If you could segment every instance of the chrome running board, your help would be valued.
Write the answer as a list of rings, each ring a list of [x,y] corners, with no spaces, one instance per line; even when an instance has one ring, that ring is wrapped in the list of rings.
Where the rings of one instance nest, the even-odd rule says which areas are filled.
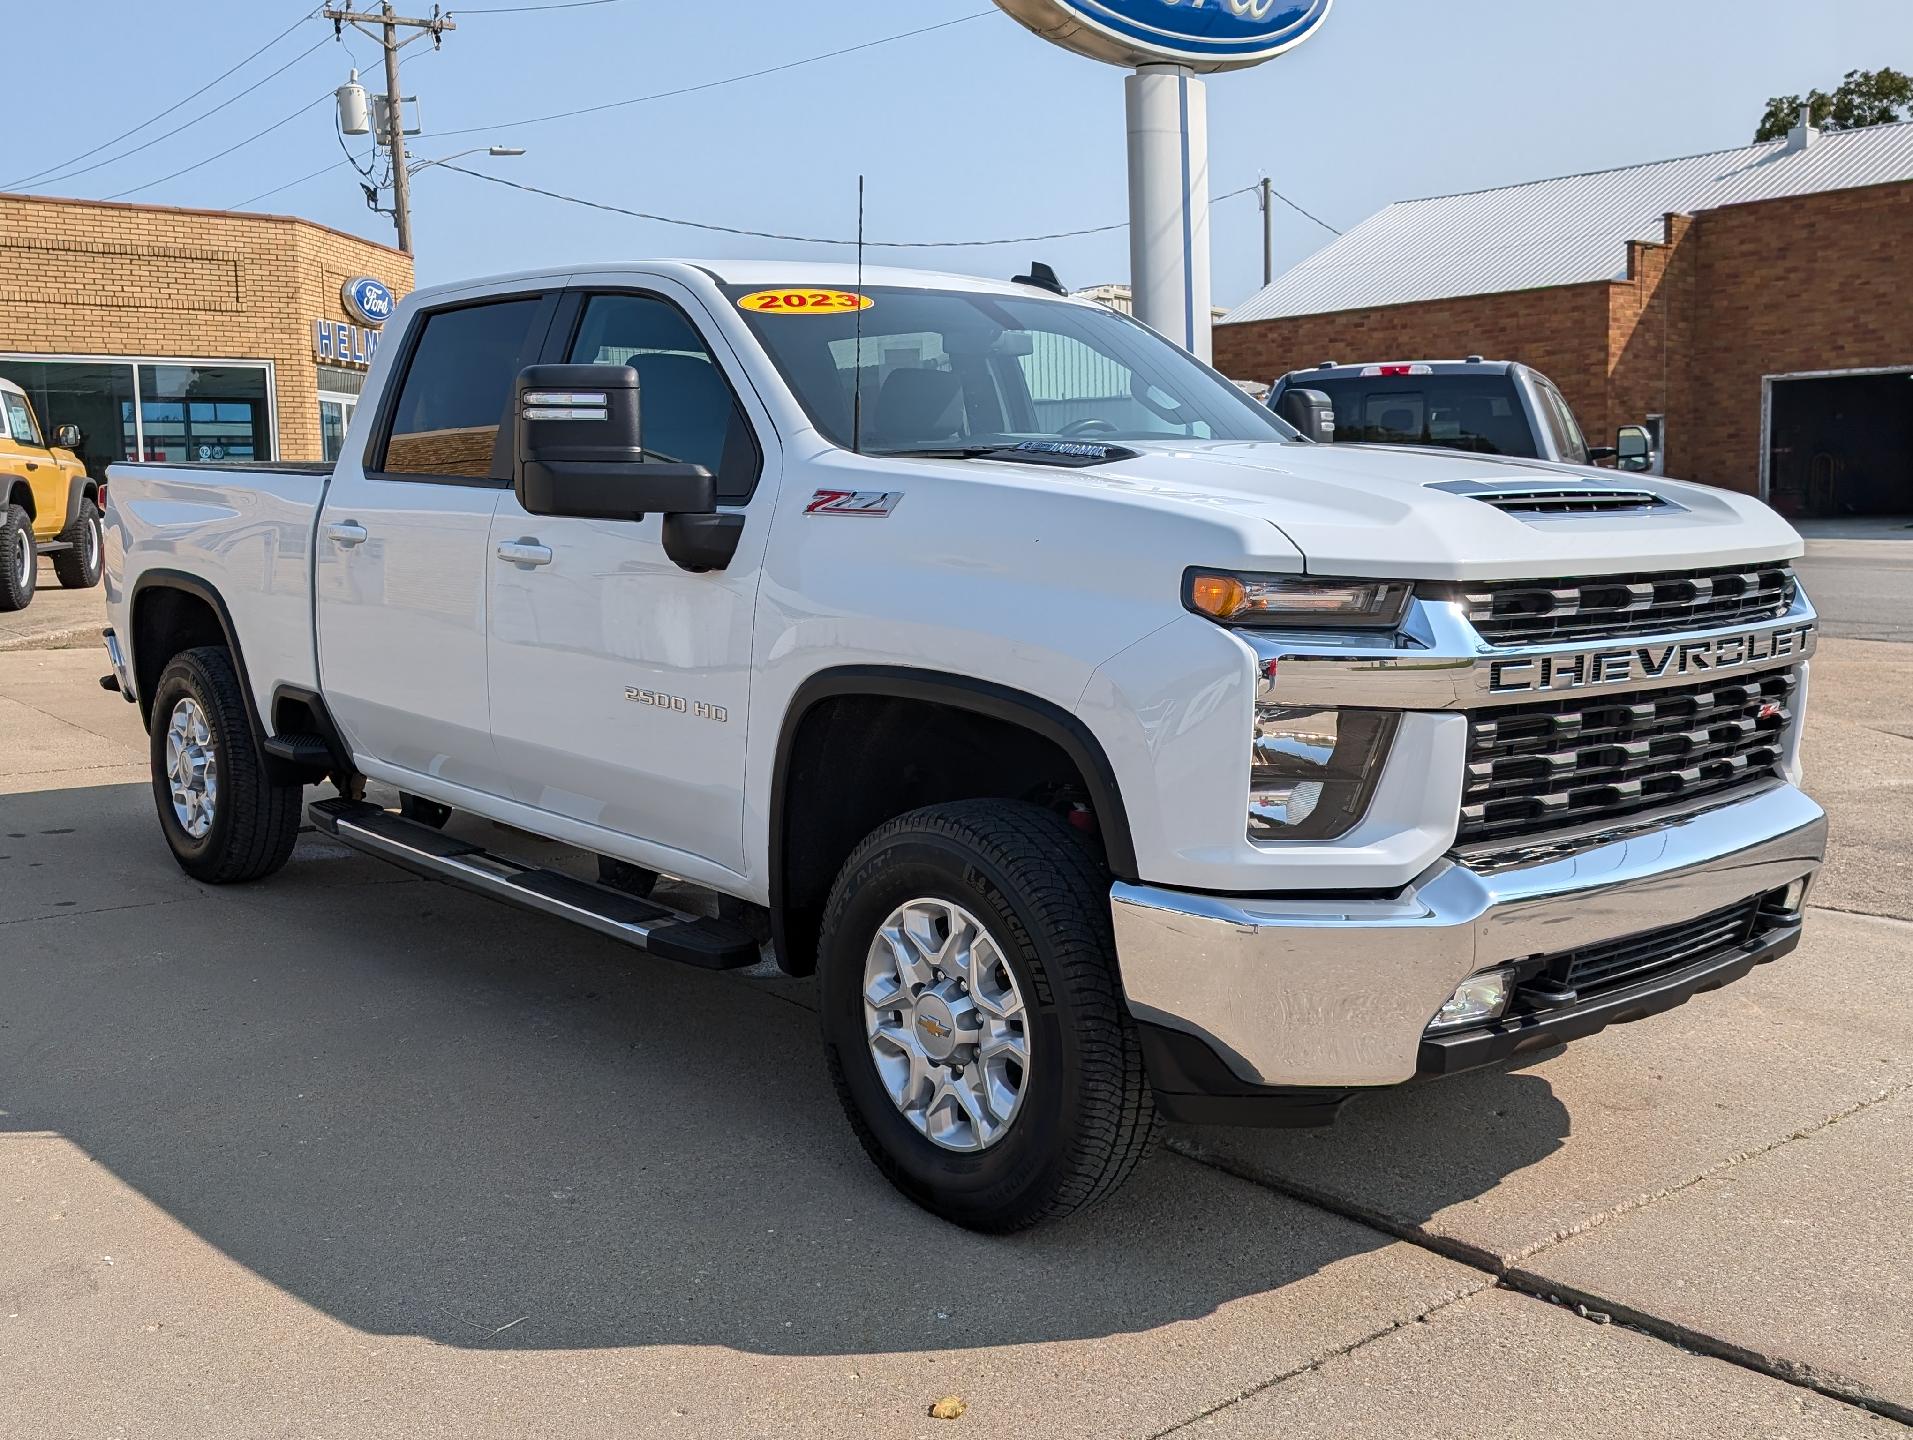
[[[759,944],[745,928],[727,921],[690,915],[552,870],[533,868],[373,805],[340,798],[314,802],[308,809],[314,827],[347,845],[432,879],[446,882],[528,910],[566,920],[663,958],[711,970],[747,968],[760,960]]]

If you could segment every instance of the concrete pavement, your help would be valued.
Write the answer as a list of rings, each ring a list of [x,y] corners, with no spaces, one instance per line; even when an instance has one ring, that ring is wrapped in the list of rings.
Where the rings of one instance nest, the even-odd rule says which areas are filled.
[[[104,588],[97,586],[83,590],[61,589],[49,559],[41,558],[38,571],[38,589],[26,610],[0,613],[0,653],[28,649],[56,648],[77,645],[95,648],[105,621]]]
[[[22,1436],[377,1436],[1427,1434],[1887,1435],[1913,1408],[1907,1116],[1913,1061],[1913,923],[1820,909],[1800,951],[1729,989],[1525,1065],[1361,1099],[1325,1133],[1177,1131],[1169,1152],[1108,1206],[1068,1224],[1003,1242],[953,1232],[895,1198],[856,1149],[824,1081],[806,987],[700,974],[403,874],[308,833],[287,871],[266,885],[210,892],[181,877],[156,833],[135,712],[95,685],[102,661],[89,650],[0,655],[0,1411]],[[1905,910],[1871,798],[1906,780],[1891,730],[1913,650],[1831,640],[1815,667],[1810,786],[1834,804],[1836,856],[1823,892],[1849,909]],[[930,1421],[926,1408],[947,1393],[969,1402],[960,1422]],[[1568,1297],[1626,1323],[1595,1324],[1546,1296]]]

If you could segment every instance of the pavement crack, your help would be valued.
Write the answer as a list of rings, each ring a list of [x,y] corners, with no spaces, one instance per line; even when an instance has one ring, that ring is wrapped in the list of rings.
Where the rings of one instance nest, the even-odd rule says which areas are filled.
[[[1164,1147],[1191,1161],[1305,1203],[1491,1275],[1504,1286],[1544,1301],[1578,1304],[1664,1342],[1759,1373],[1903,1423],[1913,1424],[1913,1407],[1880,1396],[1862,1383],[1783,1356],[1763,1354],[1600,1294],[1561,1285],[1525,1267],[1523,1263],[1571,1239],[1671,1197],[1913,1091],[1913,1082],[1902,1082],[1770,1142],[1733,1154],[1686,1180],[1633,1198],[1505,1257],[1455,1236],[1435,1233],[1418,1224],[1315,1187],[1252,1170],[1176,1135]],[[1200,1414],[1196,1420],[1322,1363],[1319,1359]],[[1346,1348],[1341,1354],[1399,1327],[1397,1323]],[[1167,1435],[1193,1421],[1183,1421],[1158,1435]]]
[[[1407,1326],[1424,1322],[1431,1316],[1483,1292],[1479,1290],[1471,1290],[1447,1298],[1415,1315],[1396,1320],[1344,1344],[1322,1353],[1303,1363],[1257,1383],[1150,1434],[1146,1440],[1161,1440],[1210,1419],[1221,1412],[1243,1403],[1288,1381],[1317,1370],[1334,1360],[1348,1355]]]
[[[118,906],[108,906],[82,910],[74,909],[51,914],[19,917],[0,921],[0,927],[41,923],[51,921],[87,917],[187,903],[187,897],[175,897]]]
[[[1808,908],[1815,910],[1821,910],[1830,913],[1870,919],[1904,927],[1913,927],[1913,921],[1901,916],[1879,912],[1834,906],[1815,905]]]

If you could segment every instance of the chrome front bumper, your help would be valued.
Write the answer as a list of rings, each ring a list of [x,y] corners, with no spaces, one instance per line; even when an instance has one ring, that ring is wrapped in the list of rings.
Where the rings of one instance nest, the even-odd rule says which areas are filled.
[[[1115,935],[1125,991],[1136,1017],[1195,1035],[1216,1051],[1240,1080],[1258,1086],[1315,1087],[1386,1085],[1412,1078],[1426,1025],[1462,980],[1480,969],[1632,935],[1706,914],[1814,874],[1824,859],[1827,823],[1822,809],[1795,787],[1778,781],[1753,795],[1675,815],[1647,813],[1516,849],[1503,845],[1454,852],[1398,893],[1360,898],[1217,896],[1119,882],[1111,891]]]

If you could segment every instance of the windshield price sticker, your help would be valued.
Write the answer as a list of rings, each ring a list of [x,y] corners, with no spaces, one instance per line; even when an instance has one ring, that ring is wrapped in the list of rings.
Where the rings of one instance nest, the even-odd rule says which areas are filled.
[[[741,297],[737,302],[740,309],[750,312],[788,314],[838,314],[870,309],[876,303],[871,296],[842,291],[811,289],[786,289],[755,292]]]

